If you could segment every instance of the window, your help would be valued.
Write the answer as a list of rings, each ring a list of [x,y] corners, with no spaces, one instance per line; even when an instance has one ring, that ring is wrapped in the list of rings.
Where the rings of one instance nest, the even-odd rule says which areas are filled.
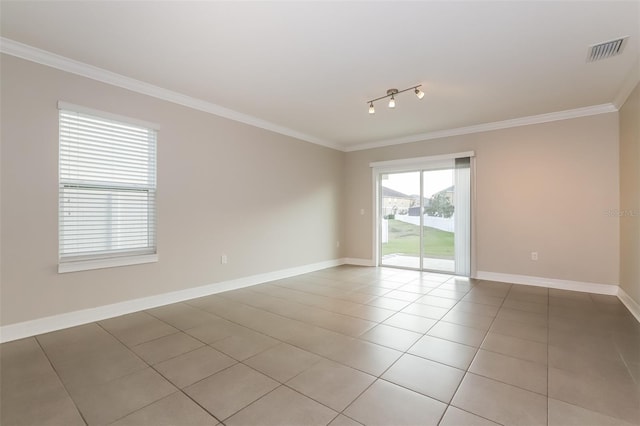
[[[157,132],[149,125],[67,104],[60,102],[59,108],[59,272],[67,272],[156,261],[156,144]]]

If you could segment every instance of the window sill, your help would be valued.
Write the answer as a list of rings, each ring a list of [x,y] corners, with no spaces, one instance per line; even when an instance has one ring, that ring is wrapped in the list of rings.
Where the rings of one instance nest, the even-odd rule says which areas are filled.
[[[127,256],[103,259],[97,259],[68,262],[58,263],[58,273],[65,273],[89,270],[123,266],[157,262],[158,258],[158,254],[150,254],[148,255],[143,255]]]

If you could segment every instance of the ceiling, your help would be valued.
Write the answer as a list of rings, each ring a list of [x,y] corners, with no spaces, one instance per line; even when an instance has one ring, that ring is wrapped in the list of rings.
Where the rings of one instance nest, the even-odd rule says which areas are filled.
[[[639,54],[640,1],[429,2],[298,2],[70,1],[0,1],[0,34],[6,38],[187,96],[205,105],[239,114],[244,120],[310,141],[347,150],[408,140],[447,130],[543,114],[613,103],[631,74],[636,79]],[[591,63],[586,61],[588,46],[623,36],[630,36],[622,55]],[[384,95],[389,88],[403,89],[421,83],[426,96],[420,101],[410,91],[396,96],[397,108],[387,109],[385,100],[377,102],[375,115],[368,114],[367,100]]]

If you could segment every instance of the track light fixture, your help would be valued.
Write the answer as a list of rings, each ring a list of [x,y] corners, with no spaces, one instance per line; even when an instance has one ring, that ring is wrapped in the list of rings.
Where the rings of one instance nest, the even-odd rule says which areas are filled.
[[[374,102],[383,99],[390,97],[388,105],[389,108],[395,108],[396,104],[395,95],[411,90],[413,90],[418,99],[422,99],[424,96],[424,92],[419,88],[423,85],[416,85],[403,90],[393,89],[388,89],[386,95],[384,96],[367,101],[369,105],[369,114],[375,114]]]

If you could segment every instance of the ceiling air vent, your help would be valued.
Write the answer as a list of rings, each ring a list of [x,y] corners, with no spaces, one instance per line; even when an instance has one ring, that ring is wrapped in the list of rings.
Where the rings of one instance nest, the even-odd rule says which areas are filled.
[[[625,46],[629,36],[625,36],[617,39],[605,42],[590,46],[588,51],[587,62],[592,62],[604,59],[620,54]]]

